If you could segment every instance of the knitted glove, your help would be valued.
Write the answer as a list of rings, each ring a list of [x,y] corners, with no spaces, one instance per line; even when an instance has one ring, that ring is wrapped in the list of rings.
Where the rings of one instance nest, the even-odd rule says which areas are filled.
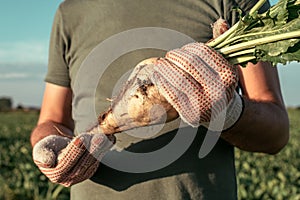
[[[51,135],[44,138],[35,144],[33,150],[33,159],[35,163],[39,168],[52,182],[61,184],[67,187],[80,182],[89,178],[95,173],[99,165],[101,159],[108,150],[112,147],[114,138],[109,138],[103,134],[82,133],[82,134],[72,139],[66,137],[55,135]]]
[[[237,67],[230,64],[227,60],[214,50],[202,43],[190,43],[179,49],[175,49],[168,52],[164,58],[158,60],[154,66],[153,80],[158,87],[160,92],[177,111],[183,120],[194,127],[202,125],[214,131],[219,131],[230,128],[239,118],[243,110],[242,99],[235,91],[238,81],[238,71]]]

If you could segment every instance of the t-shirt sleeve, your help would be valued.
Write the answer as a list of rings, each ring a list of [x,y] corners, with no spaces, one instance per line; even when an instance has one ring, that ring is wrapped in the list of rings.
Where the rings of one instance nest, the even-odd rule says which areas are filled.
[[[69,87],[70,85],[69,68],[66,59],[65,54],[66,54],[68,38],[66,33],[66,29],[63,22],[62,13],[60,9],[61,7],[60,6],[56,12],[53,23],[52,28],[49,47],[48,68],[47,75],[46,73],[45,81],[51,83],[62,86]]]

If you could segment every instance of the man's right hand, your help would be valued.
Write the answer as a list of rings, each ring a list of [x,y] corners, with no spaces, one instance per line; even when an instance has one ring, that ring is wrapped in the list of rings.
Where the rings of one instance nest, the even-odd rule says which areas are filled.
[[[85,180],[91,177],[96,171],[102,158],[109,149],[113,146],[114,140],[114,136],[107,136],[101,133],[94,134],[88,133],[83,133],[71,139],[63,136],[55,135],[50,135],[42,139],[35,144],[33,150],[33,159],[35,163],[39,168],[52,182],[61,184],[67,187]]]

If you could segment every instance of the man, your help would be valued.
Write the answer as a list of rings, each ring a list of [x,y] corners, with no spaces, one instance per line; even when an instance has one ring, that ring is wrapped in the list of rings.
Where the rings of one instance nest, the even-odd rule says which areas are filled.
[[[202,126],[197,129],[189,127],[178,128],[177,124],[166,125],[160,133],[150,139],[137,138],[125,133],[115,134],[119,153],[116,157],[107,155],[105,164],[99,165],[99,161],[112,145],[114,138],[107,138],[100,134],[92,134],[87,131],[95,121],[85,121],[92,113],[88,112],[88,102],[94,102],[97,114],[104,111],[110,106],[106,99],[112,97],[112,91],[120,78],[141,60],[151,57],[163,57],[166,52],[155,49],[138,49],[121,55],[107,66],[97,60],[103,54],[113,54],[114,52],[104,52],[94,57],[103,44],[117,34],[143,27],[161,27],[185,34],[197,41],[205,42],[212,38],[210,25],[221,17],[225,19],[232,25],[237,21],[237,13],[232,11],[237,6],[244,12],[248,12],[257,1],[205,1],[194,0],[188,1],[174,0],[154,1],[145,0],[139,1],[81,0],[67,0],[60,5],[54,20],[50,44],[49,65],[44,96],[38,125],[33,132],[31,139],[34,150],[33,154],[35,162],[44,174],[53,181],[68,186],[72,185],[71,192],[72,199],[237,199],[233,146],[244,150],[274,154],[284,147],[289,137],[288,119],[281,93],[277,70],[268,63],[248,64],[246,68],[239,68],[239,84],[242,91],[243,110],[240,115],[228,129],[222,132],[221,138],[213,149],[206,157],[199,159],[198,153],[207,131]],[[126,168],[123,158],[128,158],[128,165],[132,161],[122,152],[133,152],[146,155],[164,147],[181,131],[188,137],[196,132],[196,135],[189,147],[175,161],[155,170],[136,171]],[[99,80],[96,91],[85,86],[82,80],[92,76],[96,72],[91,71],[87,74],[81,73],[91,66],[98,66],[103,71]],[[175,48],[183,45],[174,37],[172,41]],[[121,166],[112,164],[115,158],[120,159]],[[170,149],[169,156],[173,155],[176,149]],[[266,11],[267,5],[261,9]],[[152,40],[147,36],[145,40]],[[154,162],[163,162],[162,159]],[[143,129],[136,131],[142,133]],[[177,148],[181,148],[180,142]]]

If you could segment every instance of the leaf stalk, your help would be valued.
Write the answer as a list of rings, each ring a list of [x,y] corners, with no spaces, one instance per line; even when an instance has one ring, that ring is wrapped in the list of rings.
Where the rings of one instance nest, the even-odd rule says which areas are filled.
[[[287,33],[280,34],[263,38],[256,39],[251,41],[245,42],[227,47],[226,47],[219,49],[219,52],[225,55],[229,55],[229,54],[247,49],[258,46],[264,44],[275,42],[277,41],[291,39],[300,38],[300,30],[298,31],[294,31]]]

